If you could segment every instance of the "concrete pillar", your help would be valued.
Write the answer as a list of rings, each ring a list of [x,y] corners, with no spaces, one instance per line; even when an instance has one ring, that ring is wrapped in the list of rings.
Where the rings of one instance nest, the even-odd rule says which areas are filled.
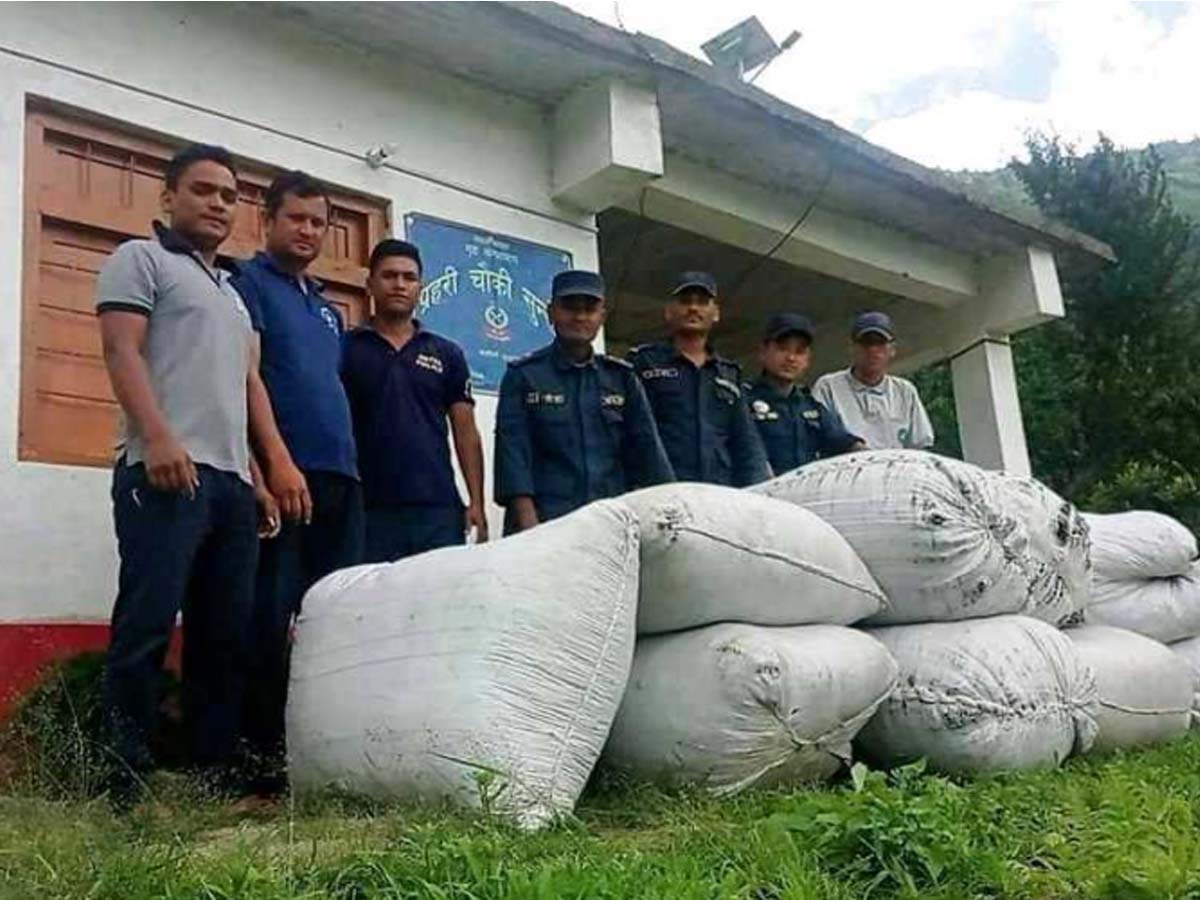
[[[1030,466],[1021,414],[1011,347],[1007,340],[985,338],[953,358],[951,365],[955,402],[964,459],[988,469],[1001,470],[1017,475],[1030,475]]]

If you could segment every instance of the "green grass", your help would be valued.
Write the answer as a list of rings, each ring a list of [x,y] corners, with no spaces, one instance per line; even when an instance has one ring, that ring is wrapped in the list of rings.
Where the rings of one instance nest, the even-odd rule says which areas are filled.
[[[156,800],[126,819],[114,818],[100,800],[74,802],[27,795],[0,796],[0,898],[245,898],[618,898],[890,898],[1200,898],[1200,743],[1200,736],[1169,747],[1100,761],[1074,760],[1062,770],[957,783],[909,768],[889,777],[857,768],[854,780],[822,790],[754,793],[730,800],[611,785],[591,789],[574,820],[540,834],[524,834],[484,817],[374,806],[331,798],[299,804],[283,813],[240,819],[220,804],[195,796],[177,776],[157,780]]]

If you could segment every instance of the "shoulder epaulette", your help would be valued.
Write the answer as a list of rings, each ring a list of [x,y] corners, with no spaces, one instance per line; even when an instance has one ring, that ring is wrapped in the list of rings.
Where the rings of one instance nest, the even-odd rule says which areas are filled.
[[[632,370],[634,368],[632,363],[624,359],[606,354],[598,354],[597,359],[602,363],[614,365],[618,367]]]
[[[508,365],[511,367],[519,367],[538,359],[545,357],[552,349],[552,345],[529,352],[520,358],[509,361]]]

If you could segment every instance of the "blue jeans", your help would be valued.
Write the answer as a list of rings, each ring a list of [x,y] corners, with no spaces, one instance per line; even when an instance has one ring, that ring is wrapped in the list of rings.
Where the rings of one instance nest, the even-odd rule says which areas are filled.
[[[234,750],[243,685],[244,639],[251,608],[258,547],[256,506],[252,487],[233,473],[198,465],[199,484],[194,497],[152,489],[142,464],[127,465],[123,458],[114,469],[112,496],[120,565],[118,591],[113,611],[105,681],[105,699],[116,753],[129,769],[142,773],[154,765],[148,741],[155,723],[163,664],[178,612],[183,618],[182,696],[192,764],[214,770],[229,765]]]
[[[241,731],[251,757],[249,763],[255,788],[270,792],[283,788],[285,745],[284,717],[290,669],[290,623],[300,611],[303,596],[315,582],[334,571],[362,563],[364,520],[361,483],[347,476],[332,472],[308,471],[304,472],[314,507],[311,524],[286,523],[278,536],[261,543],[253,611],[247,641],[247,681]]]
[[[443,547],[465,544],[465,528],[464,511],[461,506],[412,506],[368,508],[366,516],[366,547],[365,562],[389,562]]]

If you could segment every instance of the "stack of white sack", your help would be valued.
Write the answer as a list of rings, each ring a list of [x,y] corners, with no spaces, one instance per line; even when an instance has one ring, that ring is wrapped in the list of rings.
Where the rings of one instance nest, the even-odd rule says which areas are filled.
[[[895,685],[895,666],[884,648],[870,637],[842,626],[878,613],[887,599],[848,543],[816,515],[791,504],[729,488],[685,483],[640,491],[622,498],[637,512],[641,527],[641,586],[638,621],[639,635],[630,682],[605,751],[605,760],[615,768],[642,777],[729,793],[757,784],[793,785],[827,778],[849,759],[851,739]]]
[[[1200,637],[1169,644],[1169,649],[1186,664],[1192,677],[1193,689],[1193,705],[1194,713],[1192,721],[1193,727],[1200,727]]]
[[[1185,526],[1168,516],[1147,510],[1107,515],[1086,514],[1091,533],[1093,569],[1090,601],[1086,614],[1087,622],[1127,629],[1165,643],[1177,642],[1200,636],[1200,563],[1196,563],[1197,545],[1195,538]]]
[[[985,471],[970,464],[919,451],[892,450],[855,453],[813,463],[754,488],[755,492],[793,502],[817,514],[839,532],[858,554],[890,600],[888,605],[868,620],[871,624],[887,624],[953,621],[1016,613],[1059,624],[1077,620],[1086,599],[1089,576],[1087,526],[1072,505],[1035,481]]]
[[[1159,642],[1127,630],[1099,625],[1084,625],[1064,631],[1075,645],[1083,662],[1095,672],[1098,692],[1097,735],[1091,749],[1095,752],[1161,743],[1180,737],[1188,731],[1192,716],[1194,690],[1192,674],[1186,662]]]
[[[638,527],[633,511],[618,501],[602,501],[528,532],[490,544],[440,550],[395,563],[355,567],[324,578],[306,596],[294,646],[287,724],[290,776],[297,791],[332,787],[389,798],[449,802],[499,811],[526,826],[537,826],[571,810],[596,763],[626,685],[633,651],[638,580]]]
[[[1088,750],[1096,734],[1098,707],[1096,679],[1070,640],[1054,627],[1025,616],[999,616],[955,622],[902,625],[869,630],[892,654],[899,668],[899,685],[859,735],[858,744],[867,759],[886,766],[900,765],[923,758],[938,771],[976,773],[1057,765],[1069,755]]]

